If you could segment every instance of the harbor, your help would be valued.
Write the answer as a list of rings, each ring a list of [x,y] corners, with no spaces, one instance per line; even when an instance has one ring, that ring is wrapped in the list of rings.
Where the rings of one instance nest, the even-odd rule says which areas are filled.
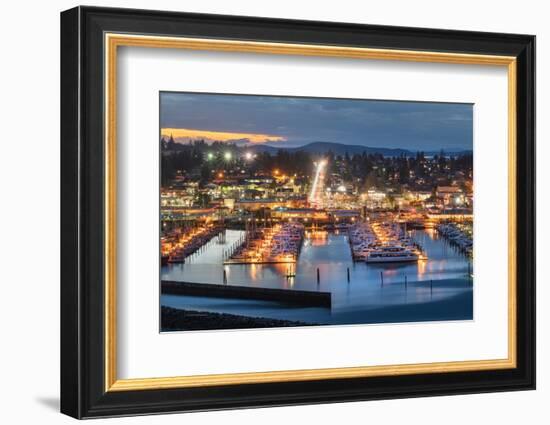
[[[205,122],[196,123],[199,127],[163,128],[160,135],[161,157],[160,218],[161,269],[160,274],[161,329],[170,331],[293,326],[390,323],[455,320],[473,320],[474,276],[473,214],[474,210],[473,160],[471,129],[472,105],[430,105],[455,117],[457,107],[462,112],[464,130],[450,151],[441,142],[450,143],[454,136],[427,138],[425,134],[415,136],[419,117],[439,117],[438,113],[402,114],[403,109],[418,112],[429,105],[412,102],[382,102],[366,100],[325,99],[203,94],[191,96],[171,93],[166,108],[208,105],[200,115],[217,123],[230,114],[233,118],[224,131],[198,130]],[[353,117],[363,127],[373,107],[387,120],[375,122],[386,127],[382,139],[392,133],[406,115],[416,118],[402,127],[402,135],[383,142],[370,128],[348,134],[346,121]],[[264,134],[226,133],[227,128],[262,128],[286,109],[294,111]],[[344,110],[358,112],[338,119],[329,118],[345,104]],[[276,135],[277,131],[293,126],[293,135]],[[171,117],[191,117],[190,111],[182,114],[172,111]],[[228,108],[214,112],[230,98]],[[293,119],[306,114],[309,120]]]
[[[393,205],[370,203],[383,197],[370,192],[365,195],[348,194],[345,185],[336,186],[336,195],[327,182],[327,160],[314,162],[312,182],[304,206],[289,208],[298,198],[287,194],[287,206],[271,204],[269,200],[241,201],[240,208],[231,202],[206,209],[193,207],[194,215],[176,215],[181,209],[167,208],[163,221],[161,280],[161,305],[165,308],[200,313],[205,317],[221,317],[233,324],[254,322],[251,328],[279,322],[285,326],[403,322],[449,320],[471,320],[473,316],[473,231],[471,209],[449,208],[449,202],[461,202],[462,195],[455,186],[443,187],[423,201],[415,200],[402,210],[403,201]],[[274,169],[275,182],[285,185],[294,180]],[[188,323],[180,313],[170,313],[182,323]]]
[[[240,263],[233,264],[223,261],[228,246],[243,240],[244,230],[226,230],[225,244],[210,243],[204,251],[195,254],[184,264],[168,264],[161,268],[162,281],[185,281],[243,288],[271,288],[279,290],[329,293],[331,297],[331,307],[297,305],[283,300],[267,300],[221,296],[220,293],[185,295],[162,293],[161,304],[172,308],[312,323],[333,324],[376,323],[396,321],[464,320],[472,317],[473,290],[470,258],[435,229],[408,230],[401,237],[401,242],[421,246],[425,258],[414,261],[372,263],[354,260],[352,234],[356,241],[358,229],[369,229],[368,226],[355,225],[342,230],[304,229],[300,252],[293,264]],[[378,237],[395,237],[393,230],[381,225],[365,233],[375,245]]]

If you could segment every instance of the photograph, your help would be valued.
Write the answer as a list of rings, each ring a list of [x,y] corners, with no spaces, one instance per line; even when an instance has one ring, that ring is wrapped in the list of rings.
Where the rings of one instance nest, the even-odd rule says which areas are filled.
[[[160,92],[160,328],[161,332],[441,321],[473,320],[474,273],[473,260],[473,104],[383,100],[177,92]]]
[[[52,49],[34,49],[32,59],[60,56],[60,65],[50,69],[50,78],[25,78],[33,100],[47,105],[31,118],[21,84],[13,84],[14,105],[22,105],[22,124],[3,126],[18,132],[30,122],[39,130],[36,167],[11,161],[27,179],[8,186],[21,196],[19,207],[46,196],[57,208],[43,208],[59,226],[60,261],[40,255],[41,270],[59,269],[60,291],[34,284],[39,293],[28,306],[10,295],[10,316],[24,320],[12,330],[36,329],[36,317],[56,316],[24,348],[29,354],[43,340],[59,341],[50,357],[31,363],[50,376],[36,372],[39,403],[52,405],[56,393],[60,412],[76,419],[152,415],[210,411],[216,423],[222,410],[255,409],[237,414],[240,425],[247,414],[252,424],[271,407],[292,406],[291,423],[303,404],[308,419],[331,408],[312,405],[341,403],[327,423],[341,420],[343,410],[369,401],[369,415],[389,423],[425,417],[442,418],[453,408],[458,423],[468,423],[480,405],[511,423],[523,420],[526,411],[537,413],[545,394],[536,389],[537,354],[536,251],[536,52],[536,31],[545,31],[541,12],[535,25],[519,25],[518,10],[499,10],[499,21],[482,11],[476,25],[467,7],[431,19],[402,7],[389,7],[386,17],[336,4],[328,15],[293,2],[286,12],[259,17],[253,9],[156,10],[79,6],[62,11],[59,29],[39,13],[53,39]],[[28,260],[28,238],[21,237],[21,226],[49,231],[57,226],[35,226],[36,209],[15,208],[9,222],[21,246],[9,248],[19,260]],[[32,189],[49,171],[58,180],[60,198]],[[60,150],[46,146],[43,128],[60,126]],[[435,413],[426,417],[420,397],[430,397]],[[48,91],[60,87],[60,109],[49,107],[55,96]],[[8,143],[17,159],[28,143]],[[13,413],[28,412],[28,400],[22,398]],[[408,409],[395,409],[401,399],[412,400]],[[49,93],[34,97],[36,82]],[[180,420],[177,415],[165,415],[165,422]],[[440,403],[452,397],[453,407]]]

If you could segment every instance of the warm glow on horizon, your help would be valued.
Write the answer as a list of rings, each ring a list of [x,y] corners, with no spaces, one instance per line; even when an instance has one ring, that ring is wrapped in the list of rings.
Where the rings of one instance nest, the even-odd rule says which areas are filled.
[[[287,139],[281,136],[263,134],[249,133],[225,132],[194,129],[176,128],[163,128],[161,131],[161,136],[168,138],[171,136],[175,139],[208,139],[212,141],[220,141],[222,142],[246,139],[253,143],[275,142],[284,141]]]

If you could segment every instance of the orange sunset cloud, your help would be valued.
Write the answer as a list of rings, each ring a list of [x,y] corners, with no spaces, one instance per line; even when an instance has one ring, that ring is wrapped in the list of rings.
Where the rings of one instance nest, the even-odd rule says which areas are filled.
[[[226,132],[180,128],[161,128],[161,137],[168,137],[172,136],[175,139],[206,139],[218,141],[229,141],[247,139],[252,143],[256,143],[285,141],[287,138],[279,136],[264,134],[248,133]]]

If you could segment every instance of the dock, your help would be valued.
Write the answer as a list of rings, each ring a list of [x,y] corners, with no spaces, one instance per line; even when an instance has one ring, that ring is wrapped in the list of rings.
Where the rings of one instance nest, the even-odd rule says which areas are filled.
[[[257,229],[253,226],[252,230],[247,230],[246,236],[239,241],[226,252],[224,254],[223,259],[224,264],[291,264],[296,263],[302,244],[304,232],[304,225],[295,223],[286,223],[282,225],[278,224],[270,228]]]
[[[308,291],[288,289],[262,288],[256,287],[216,284],[174,281],[169,281],[163,280],[161,283],[161,294],[181,295],[202,296],[207,297],[230,298],[272,301],[309,307],[331,307],[331,292],[326,292]]]
[[[253,265],[280,264],[296,264],[296,260],[294,259],[287,260],[283,259],[279,260],[254,260],[256,261],[241,259],[228,259],[223,262],[223,265],[250,265],[255,264]]]

